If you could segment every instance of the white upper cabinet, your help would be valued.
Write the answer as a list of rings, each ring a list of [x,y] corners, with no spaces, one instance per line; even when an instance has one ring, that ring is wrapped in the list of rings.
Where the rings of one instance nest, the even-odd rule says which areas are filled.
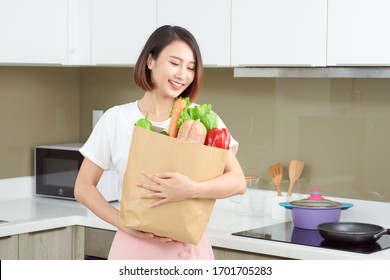
[[[326,39],[327,17],[327,0],[232,0],[232,37],[231,54],[232,66],[326,66]]]
[[[156,28],[156,0],[91,0],[91,63],[94,65],[134,65],[145,43],[149,36]]]
[[[90,8],[91,0],[68,0],[68,65],[91,65],[90,46],[90,33],[91,29],[90,22]]]
[[[204,66],[230,66],[230,0],[177,0],[157,0],[157,26],[167,25],[179,25],[189,30],[195,37],[199,45],[202,55]]]
[[[199,45],[205,66],[214,67],[256,66],[263,67],[284,67],[365,66],[390,66],[390,0],[196,0],[6,0],[0,0],[0,65],[95,65],[134,66],[142,48],[150,35],[157,27],[168,24],[181,26],[189,30],[195,37]]]
[[[390,1],[386,0],[328,0],[328,52],[327,65],[332,66],[355,66],[379,66],[390,65]]]
[[[49,65],[56,64],[67,64],[67,0],[33,0],[0,0],[0,64],[45,64]]]

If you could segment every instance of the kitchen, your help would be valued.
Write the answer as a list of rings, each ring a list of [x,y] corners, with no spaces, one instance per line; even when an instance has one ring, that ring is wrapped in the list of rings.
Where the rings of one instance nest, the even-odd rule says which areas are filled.
[[[370,40],[384,40],[362,46],[361,38],[355,34],[342,37],[326,16],[326,6],[330,12],[335,1],[297,1],[307,6],[307,12],[289,6],[306,17],[300,25],[285,29],[287,25],[265,25],[266,13],[255,19],[251,12],[256,1],[247,1],[239,7],[238,1],[213,1],[211,8],[207,2],[209,14],[202,15],[203,24],[212,30],[208,33],[198,31],[200,44],[204,41],[205,79],[199,103],[212,103],[214,109],[223,119],[240,145],[237,156],[245,172],[260,176],[259,187],[265,206],[262,218],[238,215],[231,200],[218,202],[210,224],[209,233],[216,247],[235,251],[223,254],[242,252],[258,253],[267,256],[302,259],[321,258],[367,258],[360,254],[320,251],[302,246],[297,254],[295,245],[230,236],[232,232],[281,222],[269,217],[266,199],[276,191],[268,175],[268,166],[281,161],[285,170],[282,186],[284,193],[288,185],[288,164],[291,159],[302,159],[305,163],[304,171],[294,190],[295,197],[305,197],[313,187],[322,189],[324,196],[345,202],[352,201],[355,206],[343,213],[342,219],[374,221],[386,228],[390,225],[382,213],[389,212],[390,192],[385,160],[390,152],[388,146],[390,135],[387,131],[390,81],[386,75],[390,62],[389,47],[381,35],[389,24],[389,20],[378,16],[390,5],[383,1],[360,1],[356,13],[372,10],[371,27],[379,29],[377,39],[374,32],[358,30]],[[119,50],[118,35],[113,30],[119,23],[112,19],[108,21],[96,21],[97,28],[85,28],[86,5],[97,1],[81,1],[79,8],[64,14],[75,16],[79,25],[69,25],[70,37],[61,46],[60,56],[47,59],[43,56],[21,57],[2,50],[9,57],[1,57],[2,64],[0,68],[1,122],[0,206],[3,212],[14,204],[20,208],[22,218],[37,219],[43,208],[55,212],[52,202],[41,199],[35,204],[18,205],[18,201],[32,195],[33,147],[37,145],[78,142],[84,142],[91,131],[92,109],[105,110],[114,105],[125,103],[140,97],[142,93],[133,82],[131,61],[137,56],[136,51]],[[70,216],[52,217],[58,227],[78,225],[107,230],[113,229],[94,219],[92,214],[72,202],[57,202],[71,212]],[[176,1],[164,5],[155,0],[145,1],[142,16],[161,13],[157,19],[141,21],[149,24],[137,35],[144,38],[158,25],[171,19],[167,11]],[[274,32],[285,35],[275,38],[274,44],[279,48],[250,49],[248,40],[272,39],[267,33],[272,27]],[[102,11],[119,12],[105,0],[89,16],[93,24]],[[257,24],[251,34],[267,28],[258,38],[250,38],[241,24]],[[3,235],[22,234],[27,226],[20,222],[10,233],[3,223]],[[288,67],[287,75],[293,72],[293,77],[269,75],[269,69]],[[270,5],[269,12],[290,1],[261,1],[264,9]],[[29,229],[43,230],[54,226],[43,219]],[[340,64],[353,73],[341,77],[335,74],[335,67]],[[207,1],[197,1],[199,10],[193,14],[200,15]],[[301,29],[311,40],[296,33],[289,38],[286,34]],[[29,52],[25,43],[19,50],[28,53],[44,53],[38,49]],[[70,9],[75,7],[75,1],[59,1]],[[244,14],[255,23],[236,20]],[[118,1],[117,5],[134,5],[135,1]],[[385,250],[374,255],[389,260]],[[123,14],[117,14],[117,20],[124,20],[126,8],[121,10]],[[303,75],[293,71],[303,68],[310,72]],[[351,6],[352,1],[338,1],[347,7]],[[186,14],[176,18],[180,24],[186,18]],[[289,14],[278,14],[287,23]],[[195,30],[205,30],[204,26],[192,25]],[[41,7],[52,1],[36,1]],[[252,70],[261,72],[254,78],[250,76]],[[309,21],[314,31],[304,27]],[[316,69],[324,70],[326,65],[325,71],[316,76]],[[77,235],[83,229],[76,228],[73,234]],[[108,38],[111,44],[103,44],[102,40]],[[340,16],[335,8],[334,20]],[[236,221],[236,228],[227,222]],[[61,7],[51,7],[60,13]],[[242,65],[261,68],[241,68]],[[379,68],[381,73],[371,76]],[[40,40],[51,40],[41,35]],[[350,23],[357,19],[351,15]],[[129,61],[123,59],[128,52]],[[105,29],[103,24],[113,24]],[[84,38],[83,32],[87,32],[89,36]],[[150,7],[157,10],[150,13]],[[257,48],[262,45],[252,43]]]

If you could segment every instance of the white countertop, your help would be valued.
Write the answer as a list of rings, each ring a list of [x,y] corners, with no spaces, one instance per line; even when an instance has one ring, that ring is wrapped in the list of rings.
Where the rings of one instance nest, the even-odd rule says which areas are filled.
[[[284,221],[275,220],[268,217],[262,217],[240,216],[230,209],[220,209],[216,207],[212,215],[208,230],[208,234],[213,246],[237,250],[290,258],[294,259],[315,260],[373,260],[377,259],[386,260],[390,260],[390,249],[371,254],[363,254],[315,247],[282,242],[236,236],[230,234],[238,231],[248,230],[260,227],[267,226],[279,223],[284,223]],[[359,219],[348,219],[348,221],[359,221]]]
[[[207,229],[212,245],[218,247],[289,258],[298,259],[324,259],[328,260],[337,259],[377,259],[386,260],[390,259],[390,249],[385,250],[371,254],[352,253],[343,251],[307,246],[274,241],[233,236],[231,233],[284,222],[284,221],[272,219],[269,214],[261,215],[246,215],[238,214],[235,208],[236,204],[229,199],[217,201]],[[30,196],[26,194],[18,198],[7,199],[2,195],[0,183],[0,220],[5,220],[9,222],[0,224],[0,237],[5,236],[60,227],[77,225],[112,230],[116,229],[112,226],[99,219],[90,211],[82,205],[75,201],[38,197]],[[382,203],[341,199],[344,202],[354,203],[354,207],[347,211],[343,211],[341,220],[376,223],[384,227],[390,227],[389,222],[384,213],[390,213],[390,203]],[[274,194],[271,192],[257,191],[266,197]],[[115,202],[114,206],[119,207],[119,203]]]

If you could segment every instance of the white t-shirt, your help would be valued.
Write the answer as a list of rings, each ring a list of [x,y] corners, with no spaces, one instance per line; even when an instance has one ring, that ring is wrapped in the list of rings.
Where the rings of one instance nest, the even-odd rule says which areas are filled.
[[[123,178],[126,168],[132,136],[134,124],[140,119],[144,117],[139,109],[137,101],[113,107],[107,110],[99,120],[93,130],[87,141],[80,150],[81,154],[105,170],[113,169],[117,171],[119,175],[119,185],[121,188]],[[153,127],[165,128],[169,127],[170,119],[162,122],[152,122]],[[238,147],[238,142],[231,137],[230,147],[236,154]],[[225,125],[222,120],[218,117],[218,127],[224,129]],[[191,107],[198,105],[196,104],[190,104]]]

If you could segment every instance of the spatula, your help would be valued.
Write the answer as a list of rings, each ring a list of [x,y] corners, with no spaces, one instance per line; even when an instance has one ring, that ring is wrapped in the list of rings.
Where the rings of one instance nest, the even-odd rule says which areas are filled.
[[[287,197],[291,196],[293,189],[294,186],[297,181],[301,175],[303,170],[304,164],[304,162],[299,160],[292,160],[290,161],[289,172],[289,176],[290,182],[287,194]]]
[[[283,175],[283,171],[282,164],[280,163],[278,163],[274,165],[269,167],[269,176],[271,177],[272,181],[275,185],[277,189],[277,195],[282,197],[280,185],[282,180]]]

